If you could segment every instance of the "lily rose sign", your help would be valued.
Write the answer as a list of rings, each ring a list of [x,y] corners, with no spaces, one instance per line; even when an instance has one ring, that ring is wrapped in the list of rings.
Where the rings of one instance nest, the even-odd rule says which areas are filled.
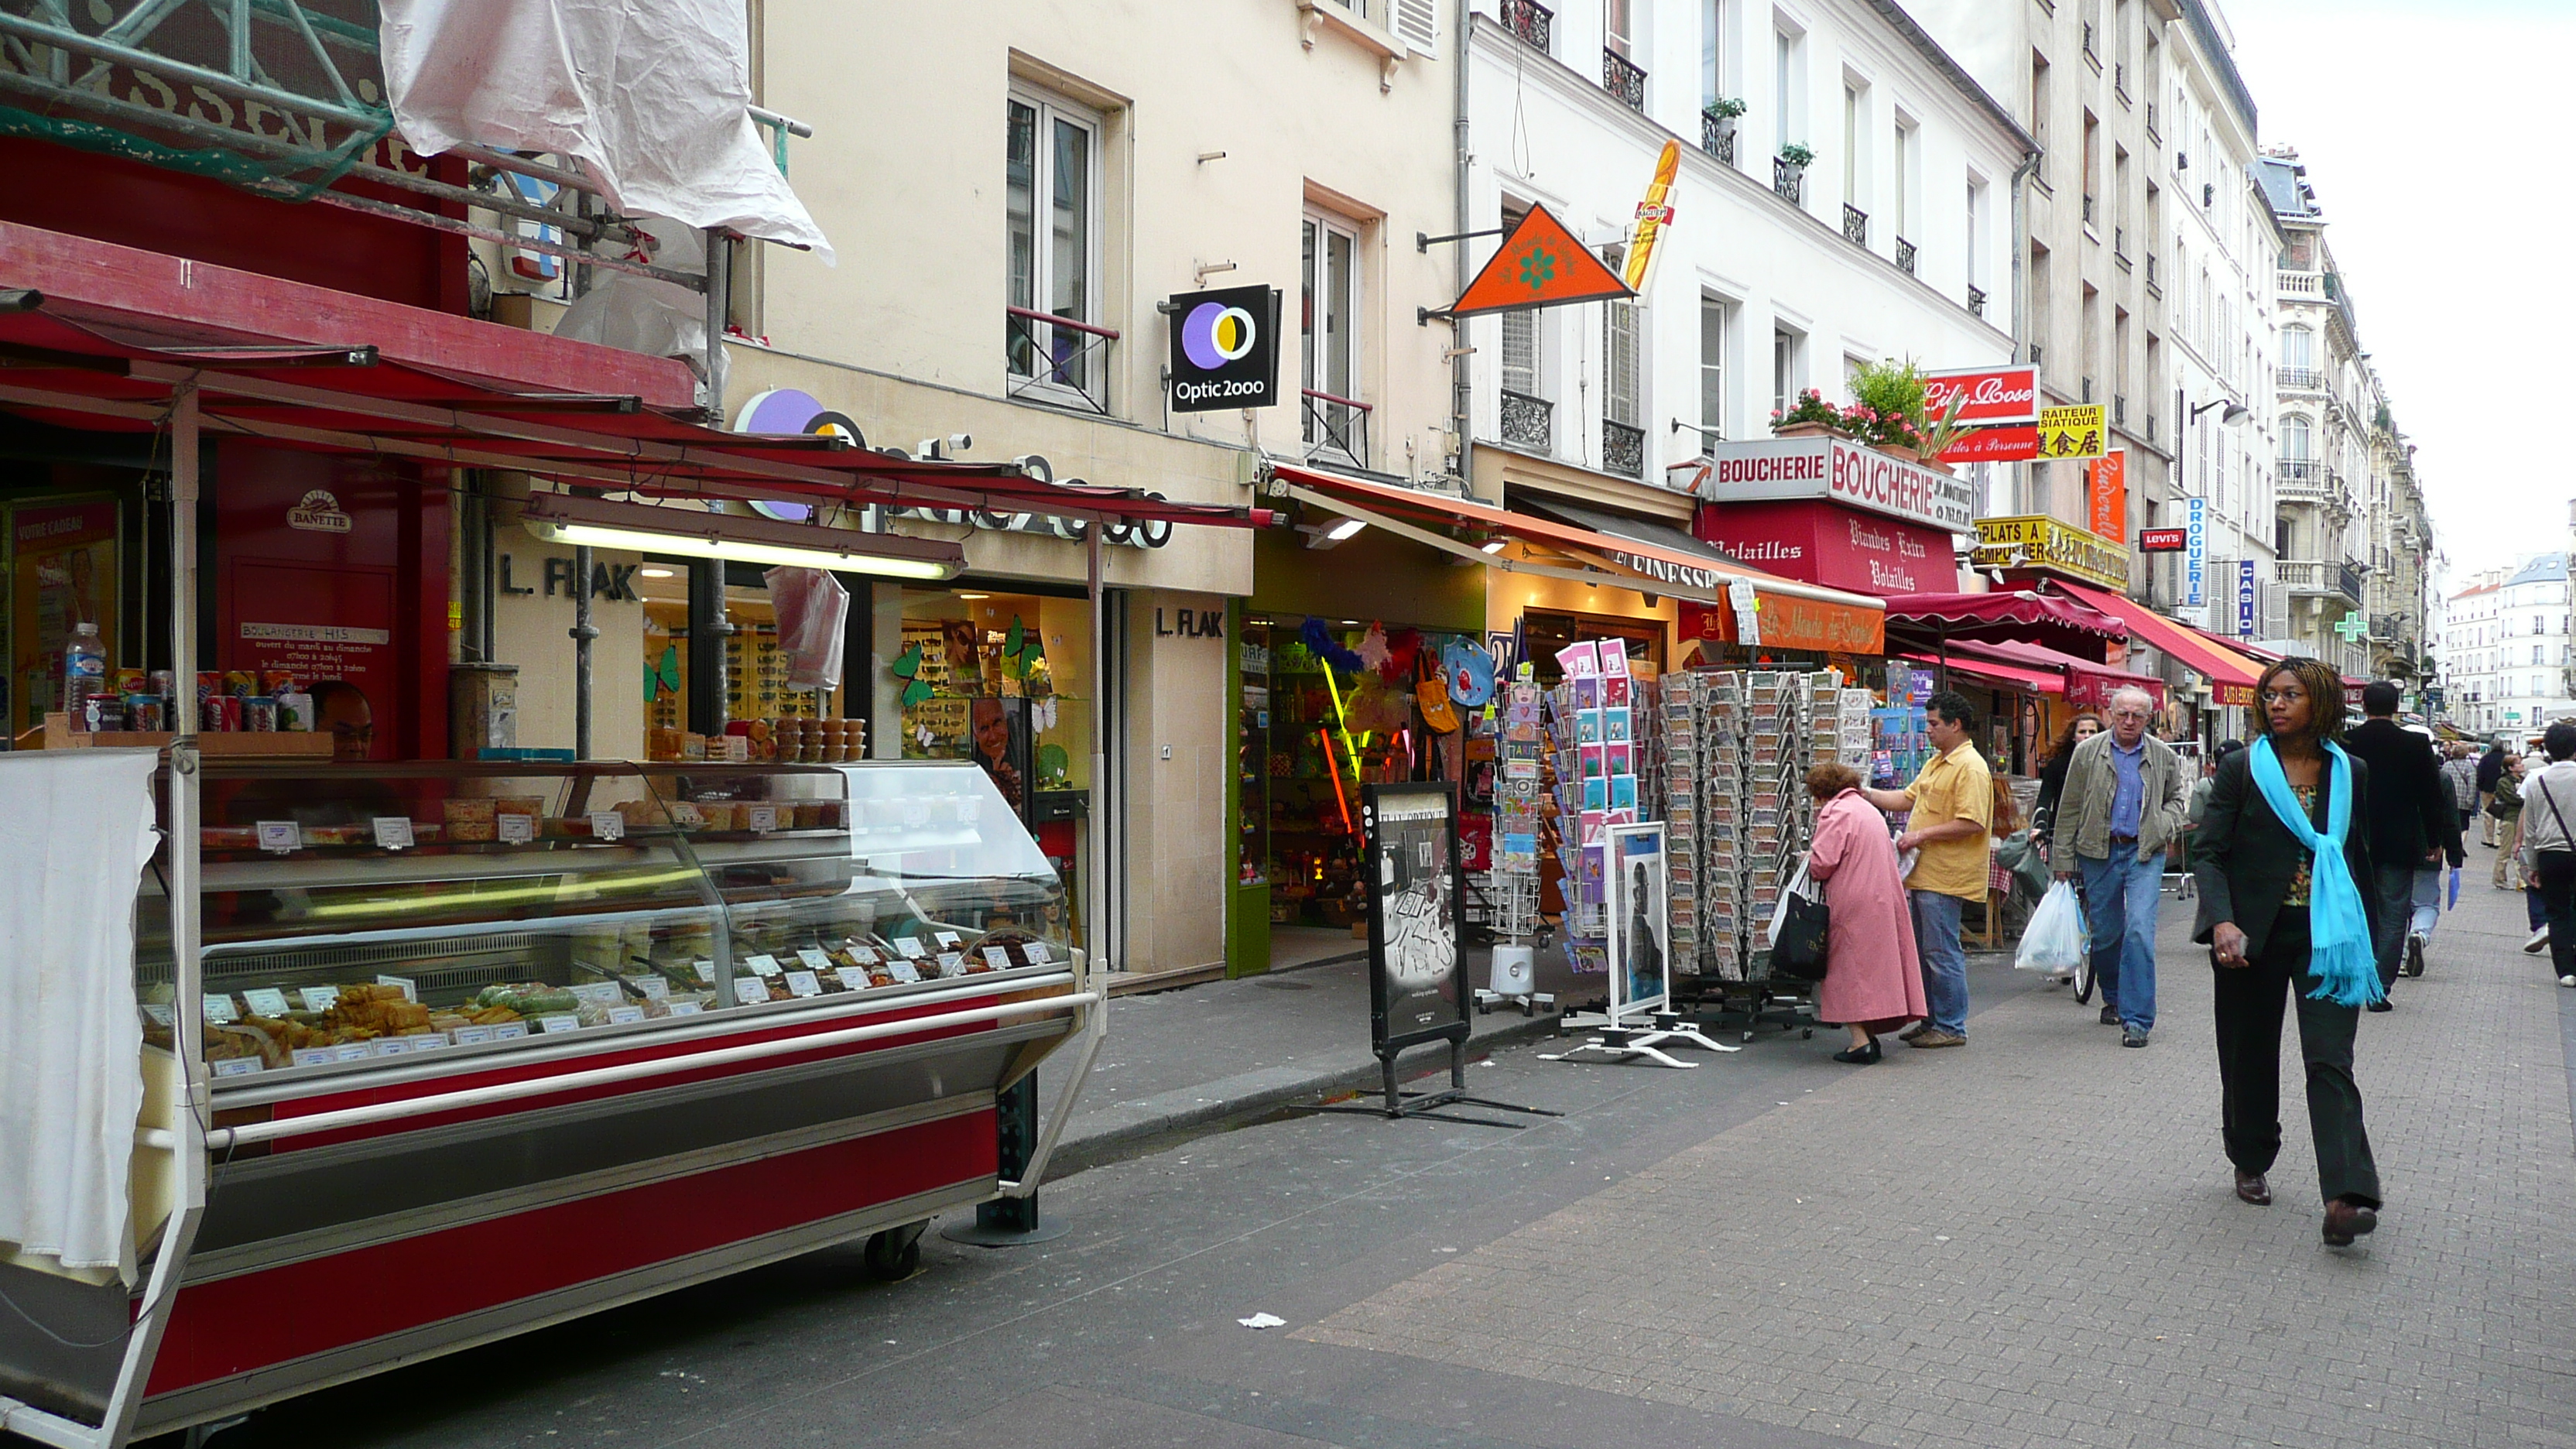
[[[1943,463],[2028,460],[2038,456],[2039,391],[2034,367],[2024,365],[1951,370],[1933,373],[1924,378],[1926,415],[1941,418],[1955,399],[1961,402],[1958,421],[1975,429],[1942,454]]]

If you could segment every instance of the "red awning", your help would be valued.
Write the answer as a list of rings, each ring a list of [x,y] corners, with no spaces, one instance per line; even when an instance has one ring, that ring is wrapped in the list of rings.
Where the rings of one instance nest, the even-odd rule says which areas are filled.
[[[1770,575],[1687,538],[1671,543],[1598,531],[1456,497],[1276,463],[1271,472],[1287,496],[1367,521],[1394,524],[1411,536],[1503,571],[1532,568],[1531,561],[1484,553],[1439,531],[1463,525],[1479,533],[1551,549],[1587,566],[1600,582],[1618,581],[1644,592],[1722,604],[1724,588],[1738,579],[1753,584],[1758,600],[1763,645],[1789,649],[1876,655],[1885,649],[1883,618],[1879,599]],[[1721,607],[1702,612],[1703,629],[1714,623],[1721,632],[1704,636],[1732,639],[1732,610]]]
[[[1952,649],[1975,657],[1988,656],[2034,668],[2055,668],[2063,671],[2069,703],[2096,708],[2107,705],[2112,692],[2133,687],[2146,691],[2161,706],[2165,702],[2166,686],[2161,679],[2033,644],[2014,642],[1952,644]]]
[[[1963,675],[2006,687],[2046,694],[2065,694],[2068,682],[2063,672],[2053,669],[2027,666],[1969,654],[1965,645],[1955,647],[1946,657],[1926,652],[1910,652],[1901,656],[1910,662],[1934,668],[1948,675]]]
[[[330,291],[317,287],[0,223],[0,407],[64,427],[143,431],[161,427],[180,388],[196,387],[204,431],[318,450],[523,472],[646,498],[788,499],[1045,515],[1099,521],[1258,526],[1269,510],[1154,499],[1138,488],[1050,483],[1012,464],[900,459],[826,436],[737,434],[704,424],[682,364]]]
[[[2252,661],[2197,630],[2163,616],[2145,604],[2100,589],[2061,580],[2053,583],[2075,600],[2121,620],[2133,637],[2169,654],[2209,680],[2216,702],[2223,705],[2251,705],[2260,671]]]
[[[1957,641],[2033,643],[2071,654],[2090,649],[2097,659],[2107,641],[2123,637],[2127,631],[2117,620],[2069,599],[2023,590],[1980,593],[1930,593],[1890,596],[1886,601],[1888,625],[1908,640],[1931,643],[1936,648]]]

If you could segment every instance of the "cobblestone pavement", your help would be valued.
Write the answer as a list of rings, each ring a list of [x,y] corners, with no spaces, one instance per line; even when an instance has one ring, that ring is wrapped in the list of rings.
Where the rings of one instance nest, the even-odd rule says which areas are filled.
[[[2576,1445],[2576,1359],[2567,1211],[2576,1194],[2557,987],[2521,945],[2521,897],[2494,892],[2474,868],[2458,911],[2442,921],[2426,977],[2400,982],[2397,1011],[2365,1017],[2357,1067],[2389,1204],[2378,1233],[2350,1250],[2325,1250],[2292,1025],[2285,1027],[2284,1148],[2268,1210],[2236,1202],[2221,1149],[2208,971],[2186,939],[2188,904],[2165,902],[2159,1028],[2149,1049],[2128,1051],[2062,992],[2025,993],[1976,1017],[1966,1051],[1905,1051],[1736,1126],[1300,1330],[1311,1341],[1505,1372],[1681,1406],[1714,1406],[1775,1425],[1897,1446]]]

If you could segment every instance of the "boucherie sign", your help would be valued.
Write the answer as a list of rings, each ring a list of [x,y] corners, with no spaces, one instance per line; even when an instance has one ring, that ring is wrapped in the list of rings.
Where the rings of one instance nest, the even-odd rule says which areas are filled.
[[[1972,531],[1978,510],[1974,485],[1950,473],[1828,435],[1714,443],[1714,455],[1675,465],[1667,473],[1672,486],[1711,503],[1821,499],[1958,534]]]

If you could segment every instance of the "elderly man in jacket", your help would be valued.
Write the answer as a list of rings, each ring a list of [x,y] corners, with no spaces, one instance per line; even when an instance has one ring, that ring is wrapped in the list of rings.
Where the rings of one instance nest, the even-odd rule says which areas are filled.
[[[2061,880],[2082,873],[2095,974],[2103,989],[2102,1023],[2122,1026],[2124,1047],[2146,1047],[2155,1021],[2156,922],[2167,846],[2183,829],[2186,783],[2178,753],[2148,731],[2155,703],[2144,691],[2126,687],[2112,697],[2108,712],[2110,728],[2077,745],[2059,806],[2055,839],[2073,850],[2056,872]]]

